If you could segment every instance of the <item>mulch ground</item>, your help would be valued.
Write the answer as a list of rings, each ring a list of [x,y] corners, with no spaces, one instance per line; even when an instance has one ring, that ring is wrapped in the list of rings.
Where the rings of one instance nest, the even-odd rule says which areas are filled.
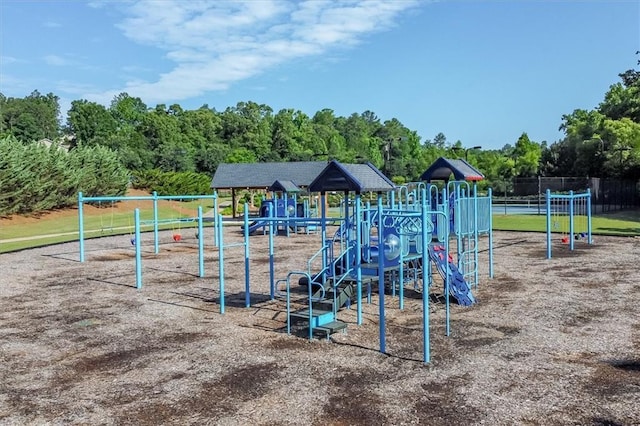
[[[479,303],[469,308],[451,305],[451,335],[445,336],[445,309],[441,278],[434,274],[429,307],[431,363],[423,364],[423,318],[421,294],[407,284],[404,310],[400,310],[398,297],[385,297],[387,353],[379,353],[379,297],[363,302],[363,325],[356,325],[356,309],[341,311],[338,317],[349,324],[347,332],[334,335],[327,341],[286,334],[286,308],[282,299],[269,300],[268,236],[251,236],[251,308],[244,307],[244,251],[240,246],[225,250],[225,313],[221,315],[218,253],[209,228],[206,232],[205,278],[198,277],[197,240],[185,229],[181,243],[172,242],[171,233],[163,233],[160,254],[153,254],[150,236],[145,235],[143,259],[143,289],[135,290],[134,253],[127,236],[87,240],[86,263],[79,263],[77,242],[0,255],[0,424],[313,424],[317,425],[386,424],[518,424],[537,425],[560,424],[626,425],[640,424],[640,317],[638,301],[640,297],[640,239],[596,236],[594,246],[578,242],[573,253],[556,240],[553,259],[547,261],[544,234],[496,232],[495,237],[495,278],[488,279],[487,240],[480,241],[480,287],[474,291]],[[320,247],[320,236],[301,234],[276,238],[276,278],[284,278],[289,271],[304,269],[308,258]],[[226,243],[242,241],[238,228],[229,226],[224,234]],[[294,298],[303,290],[296,283]]]

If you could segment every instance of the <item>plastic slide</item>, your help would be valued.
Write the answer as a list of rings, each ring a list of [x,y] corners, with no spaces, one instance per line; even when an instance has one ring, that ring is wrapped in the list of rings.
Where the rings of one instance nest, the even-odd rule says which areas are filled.
[[[258,220],[250,223],[249,226],[248,231],[250,235],[261,228],[268,226],[266,222]]]
[[[457,300],[460,305],[467,306],[473,305],[476,301],[472,293],[469,285],[465,280],[462,274],[451,258],[445,260],[445,251],[444,246],[436,244],[429,246],[429,256],[436,265],[439,273],[444,280],[446,280],[445,272],[448,268],[449,273],[450,291],[451,295]]]

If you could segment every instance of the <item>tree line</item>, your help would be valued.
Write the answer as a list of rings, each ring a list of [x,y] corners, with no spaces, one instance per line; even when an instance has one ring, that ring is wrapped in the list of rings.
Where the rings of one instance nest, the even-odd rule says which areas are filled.
[[[562,139],[552,143],[530,140],[527,133],[495,150],[465,148],[464,141],[450,142],[442,132],[429,139],[424,139],[396,118],[382,120],[372,111],[354,113],[347,117],[339,116],[331,109],[323,109],[310,116],[299,110],[288,108],[276,112],[267,105],[246,101],[219,111],[206,105],[194,110],[183,109],[179,104],[148,106],[139,98],[123,93],[116,96],[108,106],[82,99],[73,101],[63,123],[58,120],[60,111],[58,97],[51,93],[43,95],[36,90],[24,98],[0,97],[0,136],[12,136],[23,143],[43,139],[60,140],[72,150],[82,147],[103,147],[113,151],[124,167],[130,171],[192,172],[212,175],[220,163],[327,160],[334,158],[343,162],[360,162],[369,161],[397,182],[416,180],[437,157],[466,158],[486,175],[488,185],[496,185],[513,177],[554,176],[574,176],[640,178],[640,71],[629,70],[619,74],[620,81],[611,85],[598,106],[591,110],[578,109],[561,117]]]

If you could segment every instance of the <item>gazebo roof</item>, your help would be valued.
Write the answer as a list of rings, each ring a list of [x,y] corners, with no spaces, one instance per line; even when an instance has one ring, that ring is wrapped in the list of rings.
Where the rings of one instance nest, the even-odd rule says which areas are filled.
[[[323,170],[327,163],[323,161],[309,162],[282,162],[260,163],[239,163],[235,164],[223,163],[218,166],[212,180],[211,188],[216,189],[232,189],[237,188],[264,189],[268,188],[277,181],[290,181],[298,187],[305,187],[309,185],[319,173]]]
[[[442,157],[440,157],[421,175],[420,180],[428,182],[434,180],[443,180],[448,181],[452,173],[455,179],[456,180],[475,181],[484,180],[484,175],[479,171],[463,159],[449,159]]]
[[[359,193],[368,191],[377,192],[386,192],[394,189],[395,185],[374,166],[370,163],[360,164],[342,164],[335,160],[332,160],[313,181],[308,188],[308,192],[346,191]]]
[[[283,192],[288,193],[299,192],[302,190],[290,180],[277,180],[267,189],[274,192]]]

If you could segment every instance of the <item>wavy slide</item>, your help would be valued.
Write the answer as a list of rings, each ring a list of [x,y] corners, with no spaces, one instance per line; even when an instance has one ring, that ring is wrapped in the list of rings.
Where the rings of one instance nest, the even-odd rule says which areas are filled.
[[[431,259],[436,265],[439,273],[444,280],[446,280],[446,272],[447,268],[449,272],[450,291],[451,295],[457,300],[460,305],[466,306],[470,306],[476,303],[476,301],[472,293],[469,285],[465,280],[462,274],[459,270],[456,264],[452,260],[450,256],[449,259],[445,260],[445,251],[444,246],[437,244],[429,245],[429,255]]]

